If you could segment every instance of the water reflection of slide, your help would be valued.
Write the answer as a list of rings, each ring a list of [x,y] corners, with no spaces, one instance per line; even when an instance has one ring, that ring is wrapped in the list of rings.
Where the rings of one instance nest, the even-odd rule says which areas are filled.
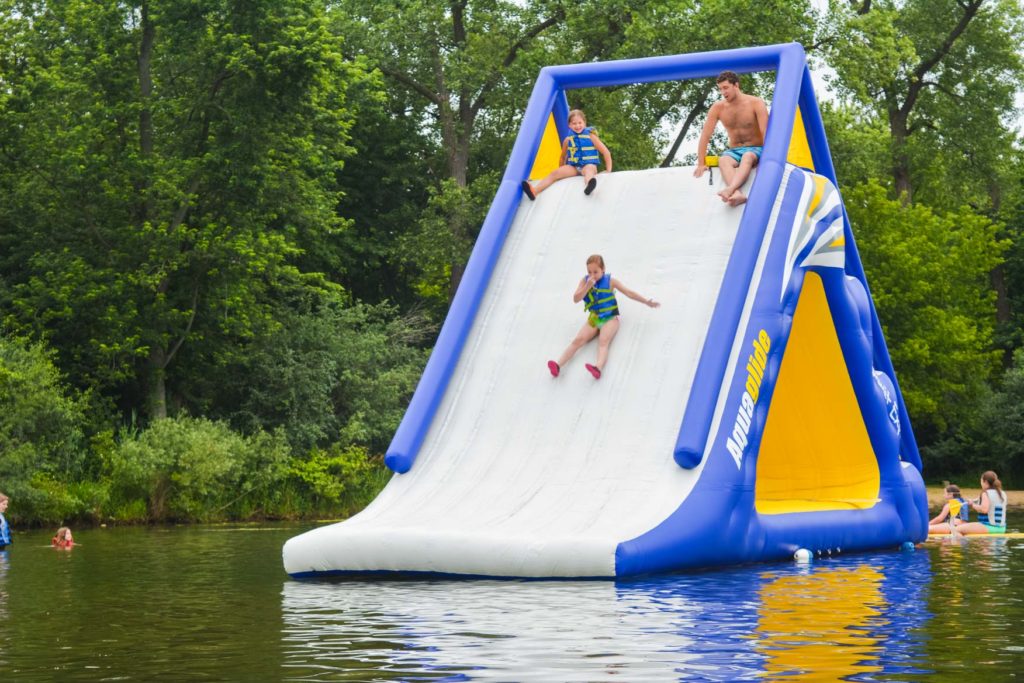
[[[924,595],[932,573],[927,553],[827,561],[807,568],[787,566],[765,570],[751,568],[615,584],[571,581],[553,583],[485,581],[470,584],[445,582],[351,582],[332,584],[289,582],[283,585],[284,676],[294,678],[366,672],[367,677],[428,680],[446,679],[595,681],[608,679],[636,681],[695,680],[724,681],[751,680],[797,681],[850,679],[918,673],[923,653],[917,635],[929,616]]]
[[[909,557],[907,571],[887,571],[874,563],[841,565],[794,575],[779,576],[765,583],[760,590],[761,606],[757,629],[758,649],[766,655],[764,674],[772,681],[831,680],[875,680],[872,675],[926,673],[916,663],[923,657],[911,632],[928,620],[925,590],[931,579],[928,555],[921,553]]]

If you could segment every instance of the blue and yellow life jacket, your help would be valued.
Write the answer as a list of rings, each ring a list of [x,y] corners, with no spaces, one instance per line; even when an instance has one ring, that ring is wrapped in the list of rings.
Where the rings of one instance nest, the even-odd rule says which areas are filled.
[[[12,543],[12,539],[10,533],[10,528],[4,516],[0,513],[0,548],[1,548]]]
[[[603,277],[597,281],[584,297],[584,310],[599,319],[608,319],[618,314],[618,306],[610,280],[610,274],[606,273]]]
[[[566,163],[579,168],[589,164],[598,165],[600,162],[600,156],[591,139],[590,134],[593,129],[590,127],[586,127],[579,133],[571,133],[568,138]]]

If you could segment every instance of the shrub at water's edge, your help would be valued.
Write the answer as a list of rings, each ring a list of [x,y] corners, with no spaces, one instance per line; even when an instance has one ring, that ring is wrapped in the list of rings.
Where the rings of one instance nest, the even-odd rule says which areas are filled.
[[[357,511],[371,501],[390,476],[379,455],[399,421],[427,356],[422,344],[435,328],[417,315],[399,315],[392,307],[349,304],[328,292],[314,305],[296,306],[297,312],[279,311],[282,322],[249,346],[246,363],[230,363],[220,376],[206,381],[218,384],[219,402],[205,402],[205,417],[191,417],[183,405],[175,416],[137,425],[134,419],[117,431],[108,426],[118,420],[108,398],[74,390],[57,366],[55,354],[43,343],[0,335],[0,488],[14,500],[8,515],[17,525],[103,522],[143,523],[344,517]]]
[[[0,336],[0,488],[14,500],[8,516],[19,525],[112,522],[123,523],[198,522],[278,518],[338,517],[354,513],[371,501],[390,476],[381,459],[360,445],[314,446],[296,455],[282,427],[243,434],[232,429],[227,422],[184,416],[157,420],[144,429],[101,430],[86,441],[86,399],[65,387],[45,345]]]
[[[373,459],[365,448],[354,446],[313,449],[301,457],[292,457],[283,431],[261,432],[245,436],[231,430],[226,423],[199,418],[184,417],[157,421],[142,434],[125,438],[105,457],[110,486],[105,516],[117,520],[158,522],[177,521],[213,521],[351,514],[364,506],[379,490],[381,458]]]
[[[390,475],[379,456],[373,457],[363,446],[333,446],[327,449],[313,449],[301,457],[292,457],[282,431],[244,435],[232,431],[227,424],[202,418],[180,417],[155,421],[147,430],[134,433],[124,429],[117,439],[104,438],[93,444],[102,463],[102,474],[94,481],[64,482],[47,473],[38,473],[11,487],[17,502],[17,515],[10,515],[21,524],[54,524],[71,521],[117,523],[216,522],[239,520],[338,517],[354,514],[376,496]]]

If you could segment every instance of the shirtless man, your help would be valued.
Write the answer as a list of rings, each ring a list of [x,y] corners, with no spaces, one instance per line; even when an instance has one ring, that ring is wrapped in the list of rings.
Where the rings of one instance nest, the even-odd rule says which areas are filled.
[[[745,203],[748,199],[739,189],[746,181],[752,169],[758,162],[762,152],[769,111],[761,98],[743,93],[740,88],[738,75],[731,71],[723,71],[717,78],[718,89],[723,99],[711,106],[699,141],[697,157],[698,164],[694,172],[695,177],[702,176],[706,169],[705,160],[708,144],[718,121],[722,122],[728,135],[730,147],[719,159],[719,166],[726,185],[718,194],[723,201],[734,207]]]

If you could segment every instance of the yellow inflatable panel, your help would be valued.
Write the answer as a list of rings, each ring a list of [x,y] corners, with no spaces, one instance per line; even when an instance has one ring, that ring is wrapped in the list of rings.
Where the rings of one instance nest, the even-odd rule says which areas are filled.
[[[561,156],[561,143],[553,115],[548,119],[529,177],[530,181],[542,178],[558,167]]]
[[[880,472],[849,376],[820,276],[807,271],[795,313],[790,338],[781,363],[777,385],[771,401],[758,457],[755,490],[755,505],[758,513],[767,514],[871,508],[879,501]]]
[[[798,107],[795,113],[794,124],[787,159],[788,162],[793,164],[814,171],[814,166],[813,161],[809,147],[800,109]]]

